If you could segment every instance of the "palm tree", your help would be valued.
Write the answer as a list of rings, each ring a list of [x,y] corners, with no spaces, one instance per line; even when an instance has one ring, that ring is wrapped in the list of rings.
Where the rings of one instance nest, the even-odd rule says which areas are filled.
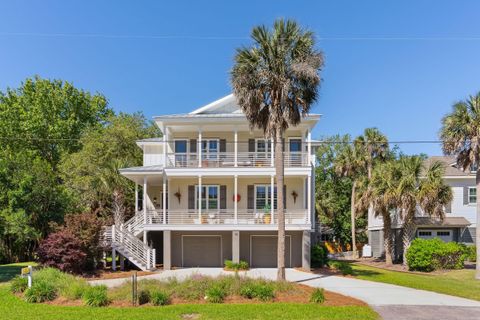
[[[443,141],[443,152],[447,155],[455,155],[457,165],[464,170],[469,170],[476,167],[476,185],[477,195],[480,195],[480,172],[478,169],[480,162],[480,92],[474,96],[470,96],[467,100],[459,102],[453,105],[453,111],[442,119],[442,127],[440,133],[441,140]],[[477,196],[476,213],[477,218],[476,227],[476,240],[477,256],[480,256],[480,203]],[[480,279],[480,263],[476,263],[476,279]]]
[[[351,178],[352,182],[351,201],[351,228],[352,248],[353,258],[357,258],[356,235],[356,228],[355,224],[356,214],[356,207],[355,203],[356,195],[356,190],[358,186],[358,180],[364,173],[362,169],[365,167],[365,154],[361,151],[364,151],[356,144],[348,145],[338,157],[335,162],[335,171],[340,175]]]
[[[403,233],[402,237],[403,245],[403,264],[406,264],[406,254],[416,231],[416,227],[414,219],[418,204],[427,216],[444,219],[444,207],[451,201],[453,196],[450,187],[443,181],[444,168],[442,163],[437,161],[432,162],[426,169],[424,166],[424,162],[422,158],[418,156],[402,156],[399,160],[399,167],[400,173],[397,194],[397,212],[400,213],[403,221]]]
[[[397,161],[393,160],[390,160],[375,167],[372,172],[372,178],[358,205],[363,208],[368,207],[371,203],[373,206],[373,212],[375,216],[382,216],[384,227],[384,237],[385,259],[386,265],[392,265],[393,261],[392,256],[393,245],[392,228],[392,212],[396,211],[397,201],[397,185],[399,178],[399,173]]]
[[[235,64],[231,72],[231,81],[234,93],[241,109],[244,113],[252,128],[256,127],[263,130],[265,136],[273,140],[275,144],[275,163],[277,190],[278,199],[283,199],[284,171],[284,162],[282,148],[282,142],[284,133],[289,127],[298,125],[303,117],[307,115],[312,105],[317,99],[319,85],[321,80],[319,72],[323,64],[323,54],[314,48],[315,43],[313,32],[301,28],[295,21],[279,19],[275,22],[272,31],[265,26],[254,27],[251,34],[253,46],[238,48],[235,57]],[[285,263],[284,259],[285,245],[285,221],[283,201],[277,201],[278,235],[278,279],[285,280]]]
[[[365,181],[367,184],[371,181],[373,168],[376,163],[385,161],[392,155],[390,151],[387,137],[383,134],[376,128],[365,128],[363,135],[361,135],[355,139],[354,143],[357,147],[362,149],[365,156],[364,163],[367,174],[367,180]],[[373,208],[373,204],[369,202],[368,207],[368,217],[369,219],[374,216]]]

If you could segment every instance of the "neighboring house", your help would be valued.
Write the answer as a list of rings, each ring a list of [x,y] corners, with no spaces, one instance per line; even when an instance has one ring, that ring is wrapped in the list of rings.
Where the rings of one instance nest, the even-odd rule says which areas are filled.
[[[253,267],[277,267],[277,245],[276,188],[273,143],[265,138],[261,130],[252,130],[232,94],[189,113],[160,116],[153,118],[163,133],[163,137],[141,140],[136,143],[143,151],[143,166],[121,169],[120,173],[135,183],[136,214],[121,227],[113,227],[108,236],[112,243],[113,253],[125,257],[142,269],[152,269],[161,264],[165,270],[174,267],[222,267],[225,260],[246,261]],[[315,159],[312,148],[311,131],[319,119],[320,115],[310,114],[297,126],[286,131],[284,141],[285,179],[286,253],[286,267],[310,267],[310,235],[315,229],[314,202],[314,167]],[[138,186],[142,187],[143,192],[139,197]]]
[[[475,244],[476,206],[477,197],[475,183],[475,170],[471,171],[464,171],[456,166],[455,157],[443,156],[433,156],[425,160],[426,167],[433,161],[440,161],[444,163],[445,167],[445,173],[444,178],[447,184],[451,186],[453,194],[453,199],[451,203],[445,207],[445,219],[442,221],[427,216],[420,210],[417,211],[415,221],[417,226],[416,237],[427,239],[437,237],[445,241],[454,241],[469,244]],[[376,217],[371,213],[369,213],[368,224],[368,230],[369,242],[372,247],[372,253],[374,257],[378,257],[384,254],[383,237],[383,222],[381,217]],[[402,251],[402,242],[401,235],[402,221],[394,221],[392,225],[394,229],[394,256],[399,257]]]

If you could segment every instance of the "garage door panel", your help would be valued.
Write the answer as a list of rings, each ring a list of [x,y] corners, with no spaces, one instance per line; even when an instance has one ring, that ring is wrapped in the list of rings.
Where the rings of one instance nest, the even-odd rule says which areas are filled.
[[[221,236],[182,236],[183,251],[183,267],[218,267],[222,266],[222,254]]]
[[[273,268],[277,267],[277,236],[251,236],[251,266],[259,268]],[[290,236],[286,236],[285,243],[285,263],[286,267],[291,267],[290,240]]]

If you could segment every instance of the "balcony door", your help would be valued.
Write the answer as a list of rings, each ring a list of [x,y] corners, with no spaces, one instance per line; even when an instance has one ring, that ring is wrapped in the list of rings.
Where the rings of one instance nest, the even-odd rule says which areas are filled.
[[[299,138],[289,138],[289,150],[290,166],[300,166],[302,163],[302,140]]]
[[[202,159],[205,160],[218,160],[219,150],[219,140],[217,139],[205,139],[207,140],[202,140]]]
[[[175,140],[175,166],[178,167],[185,167],[187,164],[187,140]]]

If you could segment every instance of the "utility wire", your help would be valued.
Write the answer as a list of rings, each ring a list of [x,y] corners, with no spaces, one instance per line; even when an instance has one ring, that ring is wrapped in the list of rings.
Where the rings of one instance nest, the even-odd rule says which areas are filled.
[[[94,33],[50,33],[28,32],[0,32],[0,36],[7,37],[37,37],[60,38],[86,38],[121,39],[132,39],[171,40],[249,40],[252,38],[245,36],[226,36],[204,35],[147,35],[110,34]],[[456,37],[452,36],[343,36],[336,36],[328,37],[314,36],[319,41],[480,41],[480,36],[460,36]]]

